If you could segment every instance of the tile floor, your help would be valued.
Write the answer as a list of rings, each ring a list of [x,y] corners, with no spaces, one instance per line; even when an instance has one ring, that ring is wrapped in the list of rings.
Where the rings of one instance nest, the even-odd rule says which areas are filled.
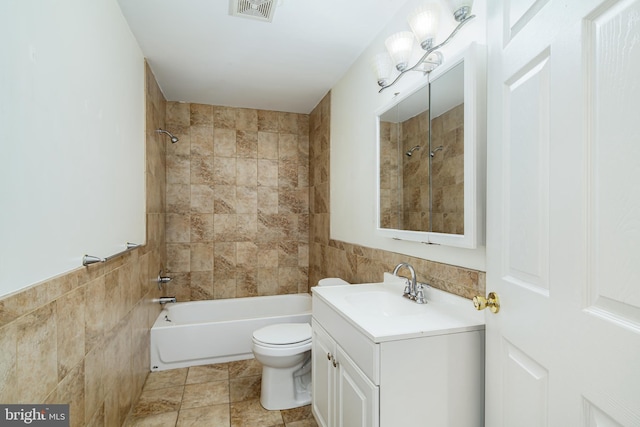
[[[147,378],[139,401],[135,404],[131,414],[125,422],[125,426],[163,427],[168,426],[185,427],[189,426],[234,427],[318,427],[311,413],[310,405],[290,410],[274,411],[267,411],[260,405],[259,398],[261,379],[261,365],[254,359],[242,361],[201,366],[158,372],[151,372]]]

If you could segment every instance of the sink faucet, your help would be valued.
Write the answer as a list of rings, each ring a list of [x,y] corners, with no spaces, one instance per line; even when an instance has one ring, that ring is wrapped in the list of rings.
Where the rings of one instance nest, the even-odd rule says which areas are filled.
[[[410,284],[408,284],[404,291],[404,296],[411,299],[415,299],[416,295],[417,282],[416,278],[416,274],[414,269],[409,263],[402,262],[395,267],[392,274],[397,276],[398,271],[403,267],[405,267],[409,270],[411,275]]]

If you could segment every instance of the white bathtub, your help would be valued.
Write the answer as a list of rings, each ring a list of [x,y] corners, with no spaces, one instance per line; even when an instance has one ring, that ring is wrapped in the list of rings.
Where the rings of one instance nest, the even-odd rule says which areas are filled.
[[[150,336],[151,371],[156,371],[254,358],[251,348],[253,331],[267,325],[277,323],[311,323],[311,296],[306,294],[282,295],[172,303],[170,303],[162,310],[151,329]]]

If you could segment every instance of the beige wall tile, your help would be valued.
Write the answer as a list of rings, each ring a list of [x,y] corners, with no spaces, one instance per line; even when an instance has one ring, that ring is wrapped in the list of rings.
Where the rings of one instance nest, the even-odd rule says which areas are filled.
[[[191,103],[193,104],[189,104],[190,108],[190,122],[191,126],[200,125],[213,126],[213,106],[209,105]]]
[[[17,396],[15,392],[18,387],[18,379],[17,364],[18,360],[17,347],[18,336],[16,323],[14,322],[0,328],[0,371],[3,375],[0,375],[0,401],[8,404],[13,403],[17,403]]]
[[[190,242],[191,237],[190,234],[191,224],[190,215],[186,214],[166,214],[166,241],[173,243],[185,243]]]
[[[192,185],[196,184],[213,185],[217,183],[216,176],[216,168],[214,158],[213,156],[192,156],[190,163],[191,168],[190,175]],[[171,186],[167,186],[168,191],[172,190]],[[166,201],[170,202],[169,196],[170,192]]]
[[[236,118],[235,109],[231,107],[214,106],[214,128],[221,129],[236,129]]]
[[[95,412],[100,408],[105,396],[104,384],[102,376],[104,371],[104,350],[102,346],[96,346],[93,350],[86,355],[85,362],[85,375],[84,379],[85,383],[84,387],[85,399],[85,420],[88,421],[92,418]]]
[[[56,352],[57,345],[55,308],[52,302],[17,320],[17,387],[14,391],[18,402],[41,402],[54,389],[58,382],[58,370]]]
[[[205,185],[191,185],[191,187],[184,188],[185,191],[190,191],[190,208],[185,212],[202,213],[214,213],[214,191],[212,186],[204,184]]]
[[[214,299],[236,298],[236,278],[218,278],[214,276]]]
[[[189,234],[191,242],[212,242],[214,236],[213,232],[214,220],[214,214],[192,214],[190,217],[190,230]]]
[[[258,226],[258,214],[236,214],[237,227],[236,232],[236,237],[238,241],[256,241],[258,238],[257,232]]]
[[[205,157],[214,155],[214,130],[212,125],[196,125],[190,127],[190,147],[192,156],[201,156]]]
[[[62,379],[53,392],[47,398],[44,403],[57,404],[69,404],[69,422],[71,427],[79,427],[85,425],[85,404],[84,400],[85,396],[84,389],[84,365],[81,363],[76,366]]]
[[[191,274],[190,297],[191,301],[198,300],[208,300],[214,298],[213,275],[213,271],[193,271]]]
[[[258,131],[277,132],[278,130],[278,113],[274,111],[258,110]]]
[[[277,187],[272,187],[260,186],[257,188],[258,204],[258,211],[263,214],[278,214],[279,197],[279,193]]]
[[[213,185],[236,185],[236,158],[222,157],[214,157],[213,162]]]
[[[167,270],[170,272],[188,272],[190,268],[190,248],[189,244],[177,243],[169,243],[166,245],[167,249]]]
[[[214,128],[214,134],[213,155],[221,157],[234,157],[236,154],[236,129],[223,129]]]
[[[190,270],[192,274],[192,285],[193,283],[193,273],[203,271],[213,271],[213,244],[209,242],[207,243],[191,243],[190,264]]]
[[[293,113],[280,112],[278,115],[278,128],[279,132],[283,133],[298,134],[298,114]]]
[[[84,358],[85,352],[85,307],[84,288],[80,288],[63,296],[55,301],[57,328],[57,348],[58,380],[60,381]]]
[[[236,184],[239,186],[256,186],[257,184],[258,165],[256,159],[237,159],[236,166]]]
[[[238,130],[236,133],[236,153],[239,158],[257,158],[258,146],[258,131],[252,131]]]
[[[236,110],[236,128],[240,130],[253,131],[258,131],[258,110],[253,109],[240,108]]]
[[[259,159],[263,159],[278,160],[278,134],[274,132],[258,132],[258,141],[257,156]]]
[[[236,187],[236,207],[235,211],[239,214],[256,214],[258,207],[258,190],[256,185],[251,186],[240,186]]]
[[[86,284],[85,290],[85,347],[84,352],[87,353],[98,344],[107,328],[105,309],[105,301],[106,297],[105,280],[104,275]]]
[[[278,187],[278,168],[279,164],[277,160],[259,159],[257,165],[258,169],[257,174],[257,182],[258,186],[265,187]]]
[[[257,270],[253,267],[248,267],[238,266],[236,269],[236,297],[247,297],[258,296],[257,281]]]
[[[171,125],[190,126],[190,104],[177,102],[166,102],[166,123]]]

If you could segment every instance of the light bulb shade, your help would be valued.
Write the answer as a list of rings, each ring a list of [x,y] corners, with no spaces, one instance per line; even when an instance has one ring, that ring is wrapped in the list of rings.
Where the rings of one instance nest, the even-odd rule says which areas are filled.
[[[414,36],[412,32],[406,31],[393,34],[385,40],[385,45],[392,59],[393,63],[398,70],[402,71],[407,68],[413,50],[414,40]]]
[[[440,8],[437,3],[431,3],[420,7],[413,12],[408,18],[409,24],[416,38],[423,49],[426,50],[433,46],[433,42],[438,32],[438,24],[440,13]]]
[[[382,52],[375,55],[372,62],[372,66],[376,76],[379,86],[383,87],[388,84],[391,76],[392,70],[392,60],[387,52]]]
[[[448,0],[451,8],[454,14],[455,20],[459,22],[463,20],[468,17],[471,13],[472,6],[473,4],[473,0]]]

